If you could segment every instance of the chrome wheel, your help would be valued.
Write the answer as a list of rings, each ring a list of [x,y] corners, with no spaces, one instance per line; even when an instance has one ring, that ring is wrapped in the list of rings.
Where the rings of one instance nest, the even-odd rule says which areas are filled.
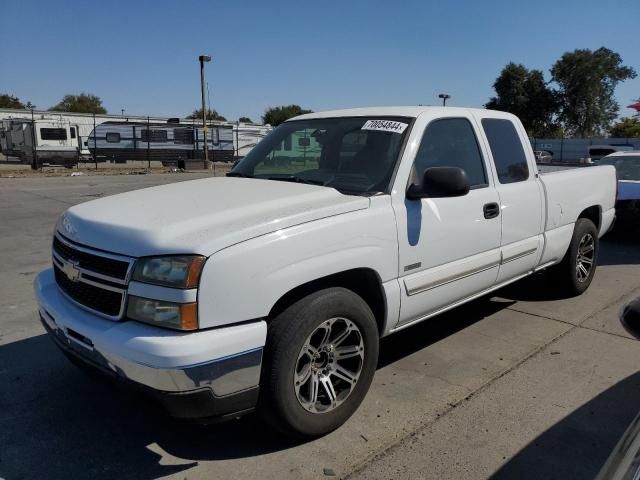
[[[585,282],[589,277],[592,270],[595,258],[595,242],[594,237],[590,234],[585,234],[581,239],[578,248],[578,252],[576,258],[576,275],[579,282]]]
[[[302,407],[306,410],[313,413],[325,413],[335,409],[346,400],[355,387],[363,367],[365,350],[362,333],[355,323],[345,318],[338,317],[329,319],[318,326],[305,342],[298,356],[293,381],[297,399]]]

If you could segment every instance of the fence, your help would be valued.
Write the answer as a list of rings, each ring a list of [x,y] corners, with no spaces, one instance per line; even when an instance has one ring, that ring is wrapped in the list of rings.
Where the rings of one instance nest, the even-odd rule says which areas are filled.
[[[132,118],[100,115],[69,116],[44,112],[13,112],[14,116],[6,116],[7,112],[0,111],[5,117],[0,119],[0,152],[8,163],[26,163],[38,168],[45,164],[72,167],[84,162],[100,163],[108,162],[119,163],[146,161],[149,167],[152,162],[161,162],[166,166],[203,165],[205,133],[201,122],[195,119],[136,117]],[[270,126],[233,122],[207,122],[206,142],[209,160],[217,162],[230,162],[245,155],[272,130]],[[42,132],[51,131],[53,126],[57,138],[45,138]]]

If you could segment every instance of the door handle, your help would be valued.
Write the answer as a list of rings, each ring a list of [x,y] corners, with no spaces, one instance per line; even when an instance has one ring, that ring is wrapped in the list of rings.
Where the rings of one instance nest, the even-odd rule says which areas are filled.
[[[483,206],[483,211],[485,219],[491,219],[496,217],[499,216],[500,212],[500,208],[498,203],[492,202],[493,203],[488,203]]]

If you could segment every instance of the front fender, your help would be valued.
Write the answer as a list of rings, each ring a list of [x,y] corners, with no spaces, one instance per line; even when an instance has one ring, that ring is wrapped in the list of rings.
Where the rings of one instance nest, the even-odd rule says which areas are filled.
[[[396,278],[398,269],[398,251],[395,219],[390,203],[390,198],[386,196],[372,199],[371,208],[334,216],[284,229],[231,246],[216,253],[209,258],[202,272],[198,297],[200,326],[206,328],[266,317],[279,298],[296,287],[316,279],[355,268],[368,268],[374,270],[383,283]]]

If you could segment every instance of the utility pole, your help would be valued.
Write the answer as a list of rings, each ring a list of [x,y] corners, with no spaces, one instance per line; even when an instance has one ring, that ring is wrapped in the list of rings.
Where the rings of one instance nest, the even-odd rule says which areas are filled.
[[[211,61],[211,57],[206,55],[200,55],[199,58],[200,66],[201,88],[202,111],[202,115],[204,138],[204,156],[203,167],[207,169],[210,168],[208,157],[208,149],[207,142],[208,140],[206,119],[207,115],[205,97],[205,82],[204,63]]]
[[[39,167],[37,159],[36,142],[36,127],[34,117],[34,112],[35,106],[29,101],[26,106],[30,110],[31,116],[31,131],[32,153],[32,160],[31,169],[37,170]]]
[[[447,99],[451,98],[452,97],[448,94],[444,93],[441,93],[437,96],[443,100],[443,107],[447,105],[446,104]]]

